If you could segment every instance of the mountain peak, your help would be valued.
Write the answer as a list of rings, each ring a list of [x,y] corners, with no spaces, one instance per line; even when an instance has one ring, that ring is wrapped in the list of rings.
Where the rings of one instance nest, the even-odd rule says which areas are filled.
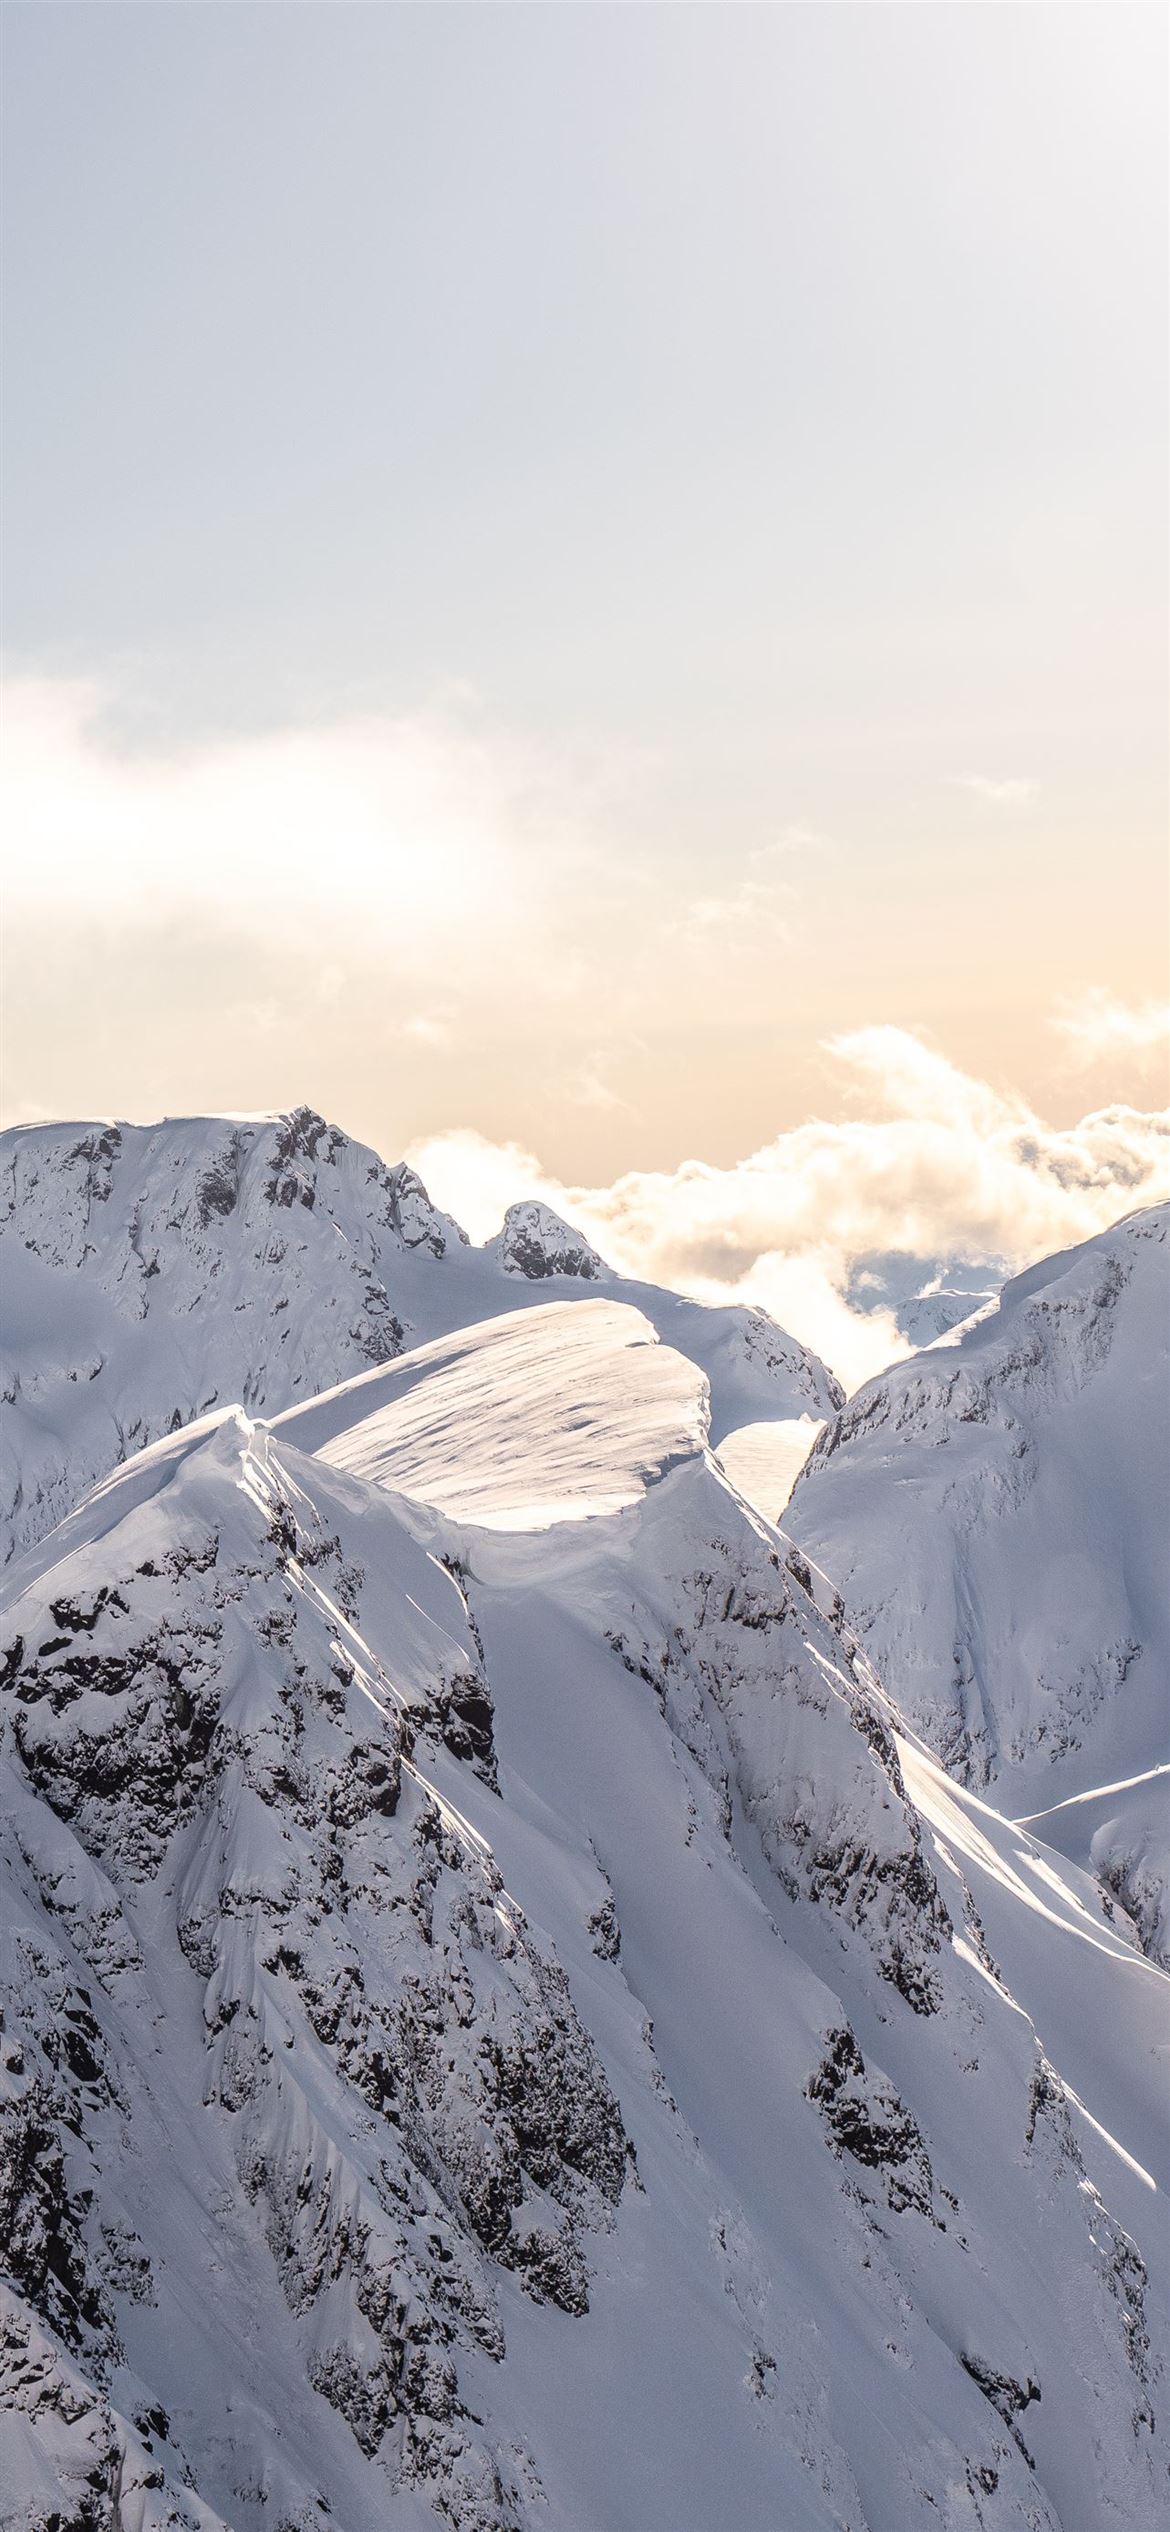
[[[920,2527],[970,2532],[1161,2520],[1152,2398],[1163,2360],[1163,2296],[1140,2251],[1159,2248],[1165,2125],[1147,2019],[1163,1981],[1094,1889],[915,1750],[825,1575],[727,1486],[705,1449],[706,1379],[617,1296],[521,1284],[506,1313],[418,1348],[273,1421],[230,1410],[137,1456],[14,1572],[0,1668],[0,2344],[0,2480],[12,2529],[266,2532],[329,2521],[340,2532],[538,2532],[541,2525]],[[464,1251],[418,1276],[504,1278]]]
[[[141,1125],[97,1121],[29,1126],[0,1136],[0,1234],[5,1310],[0,1342],[0,1389],[9,1403],[0,1442],[0,1557],[42,1538],[98,1478],[144,1446],[231,1402],[268,1417],[443,1334],[556,1298],[577,1304],[600,1291],[636,1303],[663,1338],[697,1362],[710,1384],[713,1440],[761,1416],[832,1412],[840,1400],[825,1366],[759,1312],[711,1307],[614,1275],[582,1235],[533,1200],[513,1206],[496,1241],[475,1248],[406,1162],[389,1163],[305,1104],[280,1113],[188,1117]]]
[[[543,1202],[531,1198],[509,1206],[501,1231],[490,1247],[507,1273],[519,1274],[534,1282],[558,1275],[593,1281],[610,1278],[611,1271],[585,1237]]]

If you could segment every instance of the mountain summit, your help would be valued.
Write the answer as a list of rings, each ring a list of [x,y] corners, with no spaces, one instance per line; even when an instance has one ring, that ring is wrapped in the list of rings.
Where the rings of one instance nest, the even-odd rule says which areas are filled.
[[[306,1107],[282,1116],[197,1118],[144,1127],[98,1124],[18,1128],[0,1137],[0,1262],[5,1300],[0,1369],[6,1409],[0,1457],[0,1534],[7,1554],[37,1540],[101,1477],[136,1449],[230,1401],[270,1414],[442,1332],[541,1301],[550,1276],[564,1294],[592,1294],[601,1280],[644,1310],[666,1340],[680,1342],[710,1380],[714,1438],[757,1418],[831,1414],[842,1394],[829,1370],[758,1309],[712,1308],[610,1274],[587,1241],[539,1204],[513,1206],[497,1239],[476,1250],[405,1164],[389,1165]]]

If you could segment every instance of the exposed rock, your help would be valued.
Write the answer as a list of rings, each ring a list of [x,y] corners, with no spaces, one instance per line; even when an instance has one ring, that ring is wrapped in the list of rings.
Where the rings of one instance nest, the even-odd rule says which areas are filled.
[[[505,1271],[534,1280],[565,1276],[590,1281],[607,1277],[609,1271],[590,1243],[545,1205],[532,1199],[510,1206],[494,1248]]]

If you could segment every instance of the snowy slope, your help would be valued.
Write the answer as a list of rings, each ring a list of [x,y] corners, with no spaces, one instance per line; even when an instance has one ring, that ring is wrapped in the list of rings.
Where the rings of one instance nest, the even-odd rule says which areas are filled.
[[[623,1304],[598,1300],[575,1309],[556,1302],[522,1319],[508,1316],[430,1343],[390,1368],[364,1376],[277,1420],[301,1449],[310,1449],[331,1465],[439,1507],[453,1519],[492,1530],[533,1530],[613,1512],[632,1504],[676,1460],[692,1458],[707,1436],[706,1399],[692,1363],[657,1341],[649,1322]]]
[[[771,1420],[747,1425],[723,1437],[718,1447],[718,1460],[734,1486],[770,1521],[780,1521],[797,1478],[825,1421],[805,1414],[799,1418]]]
[[[273,1413],[437,1334],[546,1299],[550,1288],[587,1298],[601,1286],[636,1304],[708,1374],[716,1436],[754,1419],[831,1414],[842,1395],[824,1366],[758,1310],[712,1308],[616,1278],[578,1234],[538,1204],[514,1206],[498,1238],[480,1251],[430,1203],[422,1184],[302,1108],[285,1117],[192,1119],[143,1128],[99,1124],[18,1128],[0,1139],[0,1555],[39,1539],[97,1479],[137,1448],[225,1402]]]
[[[1093,1787],[1035,1815],[1022,1817],[1021,1827],[1035,1832],[1075,1863],[1092,1872],[1118,1898],[1140,1930],[1144,1942],[1155,1958],[1170,1968],[1170,1762],[1163,1761],[1129,1779]]]
[[[1170,1989],[1093,1886],[1029,1839],[1027,1871],[1010,1870],[1013,1833],[901,1740],[923,1804],[909,1798],[890,1711],[822,1576],[746,1507],[706,1451],[703,1378],[608,1292],[469,1330],[266,1425],[230,1410],[130,1461],[10,1574],[3,1698],[5,1932],[0,2234],[10,2247],[0,2374],[0,2524],[48,2522],[53,2487],[79,2526],[293,2525],[623,2532],[1065,2532],[1156,2525],[1166,2490],[1164,2136],[1153,2063]],[[1088,1962],[1100,2063],[1080,2046],[1072,2100],[1059,2067]]]
[[[866,1386],[819,1438],[787,1508],[787,1526],[834,1576],[899,1709],[952,1771],[1017,1816],[1041,1815],[1038,1833],[1102,1877],[1165,1949],[1166,1784],[1153,1773],[1168,1759],[1170,1652],[1170,1398],[1167,1209],[1137,1215],[1006,1285],[998,1309]]]

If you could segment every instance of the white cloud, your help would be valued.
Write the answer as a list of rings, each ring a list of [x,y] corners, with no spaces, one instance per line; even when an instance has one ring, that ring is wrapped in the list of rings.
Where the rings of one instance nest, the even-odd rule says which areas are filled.
[[[1066,1040],[1066,1050],[1073,1067],[1082,1070],[1102,1060],[1126,1056],[1144,1068],[1165,1059],[1170,1046],[1170,1002],[1154,1000],[1128,1005],[1102,987],[1092,987],[1074,1001],[1066,1002],[1053,1017],[1052,1026]]]
[[[488,726],[466,698],[411,716],[366,715],[203,741],[198,747],[158,752],[113,743],[102,720],[111,699],[94,685],[22,675],[6,685],[0,816],[8,843],[6,898],[9,921],[34,925],[44,917],[119,934],[176,920],[188,927],[210,923],[255,941],[260,954],[293,951],[315,957],[325,973],[372,960],[415,981],[425,1018],[427,986],[482,971],[485,954],[517,964],[558,927],[575,876],[596,861],[573,768]],[[533,960],[528,989],[538,998],[545,989],[546,964]]]
[[[891,1119],[911,1119],[962,1132],[991,1135],[1013,1120],[1025,1124],[1031,1115],[1024,1101],[963,1072],[915,1034],[896,1026],[879,1024],[844,1033],[825,1041],[825,1050],[842,1069],[846,1102]]]
[[[160,752],[116,746],[102,730],[109,699],[91,687],[24,677],[10,688],[5,716],[6,929],[14,978],[37,993],[15,1042],[29,1075],[9,1082],[12,1114],[73,1107],[75,1077],[90,1081],[99,1104],[180,1105],[175,1075],[198,1082],[192,1103],[268,1105],[303,1095],[306,1053],[335,1060],[335,1085],[309,1092],[349,1115],[345,1093],[400,1060],[404,1076],[451,1064],[451,1048],[523,1044],[541,1083],[528,1114],[620,1113],[660,1026],[693,1022],[696,1048],[719,1060],[710,1007],[771,1022],[777,1003],[776,941],[791,929],[802,866],[832,849],[800,827],[736,862],[723,889],[680,908],[658,867],[605,812],[611,777],[491,731],[472,698],[451,695],[430,715],[362,717]],[[670,1172],[635,1171],[607,1186],[563,1186],[526,1150],[465,1132],[430,1139],[411,1154],[441,1201],[482,1238],[515,1196],[537,1193],[576,1221],[618,1265],[669,1284],[763,1300],[852,1378],[892,1346],[881,1317],[858,1318],[842,1300],[851,1261],[888,1248],[918,1256],[1027,1259],[1081,1237],[1156,1192],[1165,1166],[1165,1124],[1122,1107],[1101,1108],[1067,1129],[1050,1128],[1021,1097],[963,1072],[906,1029],[868,1026],[833,1038],[834,1120],[812,1119],[726,1169],[691,1161]],[[1125,1005],[1097,987],[1056,1022],[1073,1059],[1152,1058],[1166,1031],[1164,1009]],[[38,962],[51,923],[59,1001],[43,1022]],[[1010,807],[1035,785],[964,775],[967,788]],[[794,958],[782,970],[808,997],[808,980]]]
[[[1007,808],[1023,806],[1037,794],[1040,786],[1035,779],[1020,777],[995,778],[973,773],[964,773],[951,778],[956,784],[992,806]]]
[[[453,1214],[475,1243],[483,1243],[498,1231],[509,1204],[533,1195],[554,1202],[550,1190],[554,1185],[535,1156],[513,1142],[498,1143],[473,1130],[459,1128],[420,1139],[409,1146],[404,1157],[421,1176],[436,1204]]]
[[[892,1313],[882,1308],[864,1314],[850,1308],[840,1288],[841,1258],[811,1249],[799,1254],[768,1253],[760,1257],[734,1295],[763,1305],[782,1327],[794,1334],[832,1368],[848,1392],[912,1350],[899,1331]]]
[[[924,1277],[940,1259],[1005,1260],[1014,1268],[1090,1235],[1121,1215],[1170,1194],[1170,1119],[1116,1106],[1093,1112],[1068,1129],[1049,1126],[1018,1097],[968,1075],[907,1031],[877,1027],[839,1038],[829,1046],[853,1112],[835,1121],[810,1120],[728,1169],[690,1160],[671,1172],[630,1172],[608,1187],[569,1187],[548,1176],[534,1155],[466,1133],[436,1137],[410,1154],[437,1198],[482,1238],[496,1228],[508,1201],[536,1194],[581,1227],[620,1270],[713,1298],[759,1301],[826,1358],[851,1386],[904,1350],[887,1315],[852,1313],[843,1297],[853,1262],[875,1252],[902,1251],[924,1260]]]

